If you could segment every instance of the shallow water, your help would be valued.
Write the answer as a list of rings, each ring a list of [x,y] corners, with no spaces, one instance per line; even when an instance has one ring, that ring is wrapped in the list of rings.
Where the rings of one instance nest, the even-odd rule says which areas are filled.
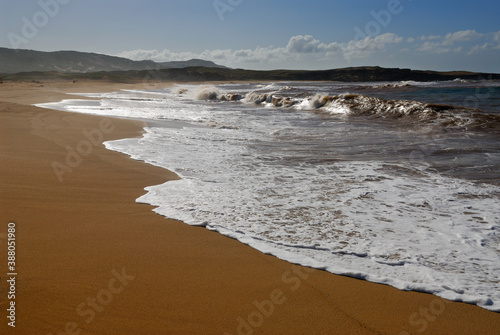
[[[129,91],[88,95],[102,99],[99,104],[72,100],[43,106],[94,114],[171,121],[189,122],[183,127],[149,127],[142,139],[127,139],[105,143],[108,148],[129,154],[133,157],[175,171],[183,179],[147,188],[148,193],[137,200],[157,206],[156,212],[192,225],[200,225],[237,239],[255,248],[292,262],[406,289],[430,292],[448,299],[473,303],[491,310],[500,311],[500,136],[499,82],[473,82],[454,81],[441,83],[311,83],[229,84],[218,86],[183,85],[160,91]]]

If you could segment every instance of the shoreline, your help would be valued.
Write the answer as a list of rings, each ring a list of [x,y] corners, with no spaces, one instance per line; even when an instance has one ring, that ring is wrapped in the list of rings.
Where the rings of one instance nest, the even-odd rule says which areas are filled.
[[[99,88],[113,90],[125,84],[93,85],[59,83],[53,85],[0,88],[0,116],[2,120],[1,167],[2,210],[8,220],[16,222],[18,229],[18,295],[19,313],[16,331],[38,334],[57,333],[75,325],[86,334],[197,333],[286,333],[385,333],[400,334],[429,332],[448,333],[495,333],[500,327],[500,315],[473,305],[451,302],[428,294],[400,291],[391,287],[293,265],[214,232],[164,218],[152,211],[152,206],[134,203],[136,198],[145,193],[144,188],[177,177],[167,170],[134,160],[123,154],[105,149],[102,143],[109,140],[141,136],[144,122],[41,109],[29,104],[54,101],[75,87],[95,91]],[[85,152],[90,151],[59,183],[51,167],[52,162],[64,163],[67,147],[76,148],[84,141],[91,142],[81,131],[102,135],[102,139]],[[0,309],[5,310],[5,296],[0,297]],[[6,220],[0,229],[0,234],[6,234]],[[1,250],[6,250],[4,239],[0,239]],[[87,300],[100,302],[97,309]]]

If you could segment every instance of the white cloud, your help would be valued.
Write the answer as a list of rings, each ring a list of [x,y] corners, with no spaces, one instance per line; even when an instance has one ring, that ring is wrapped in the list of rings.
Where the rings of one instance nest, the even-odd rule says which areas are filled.
[[[123,52],[117,55],[118,56],[136,60],[142,60],[147,59],[159,62],[179,60],[186,60],[192,58],[199,58],[209,60],[230,66],[248,63],[277,63],[288,60],[299,59],[303,57],[316,57],[322,59],[332,57],[336,55],[341,55],[342,45],[336,42],[328,43],[324,43],[316,39],[309,35],[298,35],[290,38],[286,47],[258,47],[254,49],[240,49],[236,50],[226,49],[206,50],[200,53],[184,52],[174,52],[167,49],[163,50],[135,50]]]
[[[458,31],[453,33],[449,33],[445,36],[443,44],[450,45],[456,42],[470,41],[471,40],[476,39],[483,36],[483,35],[478,33],[474,30],[466,30],[462,31]]]
[[[472,55],[480,52],[483,51],[494,48],[493,47],[493,45],[487,42],[486,42],[482,45],[477,45],[473,46],[467,54],[468,55]]]
[[[321,42],[315,39],[310,35],[302,36],[304,35],[297,35],[299,36],[294,36],[290,39],[288,44],[286,48],[287,51],[293,53],[311,53],[318,52],[318,46]]]
[[[423,41],[432,40],[436,40],[442,38],[442,36],[440,35],[429,35],[427,36],[423,35],[418,38]]]
[[[206,50],[200,53],[186,52],[174,52],[167,49],[163,50],[135,50],[123,52],[116,56],[137,60],[144,60],[146,59],[160,62],[186,60],[194,58],[200,58],[226,64],[231,64],[248,62],[251,63],[269,61],[275,57],[277,58],[284,52],[284,48],[263,48],[259,47],[255,49],[242,49],[238,50],[224,49]]]
[[[497,42],[497,45],[492,48],[496,49],[500,49],[500,31],[499,31],[493,34],[493,41]]]
[[[386,44],[392,44],[401,43],[404,39],[392,33],[387,33],[385,34],[379,35],[373,38],[369,36],[361,40],[357,41],[352,40],[342,47],[343,52],[345,57],[349,58],[353,57],[357,58],[367,56],[372,53],[385,50]]]
[[[468,42],[473,40],[478,39],[484,36],[484,34],[477,33],[475,30],[464,30],[446,34],[445,36],[437,35],[423,36],[425,35],[420,36],[420,40],[425,42],[419,45],[416,49],[417,51],[440,54],[444,53],[453,52],[458,53],[462,52],[463,48],[462,46],[452,48],[453,45],[459,43]]]
[[[292,53],[310,53],[333,52],[337,52],[341,50],[341,46],[338,42],[333,42],[329,44],[322,43],[321,41],[315,39],[310,35],[299,35],[291,37],[285,51]]]
[[[425,35],[404,38],[392,33],[381,34],[374,37],[368,36],[360,40],[351,40],[347,42],[324,42],[309,35],[300,35],[292,36],[284,46],[278,47],[271,46],[265,47],[257,47],[253,49],[224,49],[206,50],[198,53],[190,52],[175,52],[167,49],[163,50],[135,50],[123,52],[117,56],[138,60],[150,59],[158,62],[184,60],[195,58],[210,60],[223,65],[234,67],[244,67],[252,64],[253,68],[274,67],[274,63],[280,66],[289,66],[289,64],[318,64],[322,62],[336,64],[354,61],[363,62],[371,62],[375,56],[380,57],[388,56],[387,51],[394,52],[394,48],[390,49],[391,45],[407,42],[404,46],[399,49],[400,54],[418,51],[427,54],[440,54],[451,53],[472,55],[488,50],[500,49],[500,31],[494,33],[484,34],[479,33],[474,30],[464,30],[441,35]]]
[[[493,40],[497,42],[500,42],[500,31],[499,31],[493,34]]]
[[[440,54],[450,52],[450,48],[448,47],[444,47],[442,43],[430,42],[427,41],[420,45],[416,50],[419,51],[429,53],[435,53]]]
[[[379,35],[374,38],[374,42],[375,41],[378,43],[401,43],[403,40],[403,38],[396,35],[397,34],[389,33],[384,33],[386,34]]]
[[[399,43],[403,42],[403,38],[392,33],[387,33],[373,37],[368,36],[364,39],[357,41],[352,40],[347,43],[340,43],[336,42],[326,43],[320,41],[314,38],[310,35],[299,35],[291,37],[286,47],[258,47],[254,49],[242,49],[236,50],[226,49],[206,50],[200,53],[186,52],[174,52],[167,49],[163,50],[135,50],[123,52],[117,55],[118,56],[136,60],[143,60],[147,59],[159,62],[168,61],[186,60],[193,58],[199,58],[209,60],[230,66],[248,63],[277,63],[289,60],[298,60],[306,58],[310,59],[327,60],[334,58],[344,59],[365,57],[375,52],[379,52],[385,50],[386,45]]]

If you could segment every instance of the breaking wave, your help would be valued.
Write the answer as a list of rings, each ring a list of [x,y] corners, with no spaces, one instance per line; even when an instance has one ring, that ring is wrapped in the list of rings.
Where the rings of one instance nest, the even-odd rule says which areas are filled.
[[[406,123],[432,124],[444,128],[452,128],[468,130],[500,130],[500,116],[493,114],[487,114],[477,109],[441,104],[424,103],[419,101],[397,100],[388,100],[380,98],[354,94],[343,94],[334,96],[322,95],[318,95],[309,99],[309,105],[313,108],[320,108],[327,112],[332,114],[343,113],[351,115],[362,115],[376,118],[400,120]]]
[[[344,114],[350,116],[363,116],[372,118],[398,121],[408,125],[429,125],[448,129],[500,131],[500,115],[485,113],[478,109],[442,104],[426,103],[417,101],[401,100],[391,100],[358,94],[345,93],[336,95],[320,94],[309,95],[305,92],[288,92],[286,87],[281,90],[270,92],[253,91],[245,94],[223,92],[214,86],[201,86],[192,95],[195,100],[224,101],[239,101],[247,104],[260,105],[267,107],[275,107],[294,108],[321,112],[332,115]],[[410,83],[400,83],[405,86]]]

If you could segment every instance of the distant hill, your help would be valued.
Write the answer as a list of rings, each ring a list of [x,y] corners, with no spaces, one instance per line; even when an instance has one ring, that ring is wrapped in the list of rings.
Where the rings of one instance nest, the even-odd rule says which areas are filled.
[[[500,80],[500,74],[479,73],[462,71],[447,72],[427,71],[393,68],[371,67],[354,67],[317,71],[295,70],[279,70],[261,71],[237,69],[206,67],[187,67],[183,68],[172,68],[157,70],[102,71],[89,73],[62,73],[54,71],[34,72],[28,72],[4,75],[4,80],[77,80],[81,79],[127,83],[136,82],[182,82],[191,81],[195,82],[218,81],[241,81],[245,80],[266,81],[325,81],[358,82],[403,81],[445,81],[454,80],[458,78],[466,80]]]
[[[23,72],[44,71],[56,71],[62,73],[83,73],[105,71],[151,70],[165,69],[170,68],[180,68],[196,66],[201,67],[207,67],[224,68],[224,66],[218,65],[210,61],[195,59],[184,61],[165,62],[159,63],[150,60],[136,61],[124,58],[93,53],[70,51],[44,52],[31,50],[0,48],[0,73],[6,74]]]
[[[241,80],[304,81],[330,81],[353,82],[359,82],[402,81],[442,81],[453,80],[458,78],[468,80],[500,80],[500,74],[481,73],[462,71],[452,71],[448,72],[428,71],[394,68],[386,68],[375,66],[368,66],[364,67],[354,67],[324,70],[311,71],[305,70],[278,70],[262,71],[222,68],[224,69],[211,68],[191,67],[179,69],[170,69],[150,71],[149,75],[157,80],[174,81],[234,81]],[[113,76],[145,77],[145,73],[131,71],[126,74],[118,72],[107,74]]]
[[[238,69],[231,69],[206,60],[194,59],[183,61],[163,62],[159,63],[150,60],[136,61],[125,58],[93,53],[70,51],[44,52],[31,50],[0,48],[0,73],[4,77],[23,79],[31,78],[48,79],[82,79],[107,80],[119,82],[137,81],[146,78],[156,81],[205,81],[266,80],[279,81],[333,81],[356,82],[379,81],[437,81],[452,80],[458,78],[469,80],[484,79],[500,79],[500,74],[479,73],[462,71],[446,72],[428,71],[394,68],[384,68],[376,66],[354,67],[326,70],[309,71],[303,70],[281,70],[261,71]]]

